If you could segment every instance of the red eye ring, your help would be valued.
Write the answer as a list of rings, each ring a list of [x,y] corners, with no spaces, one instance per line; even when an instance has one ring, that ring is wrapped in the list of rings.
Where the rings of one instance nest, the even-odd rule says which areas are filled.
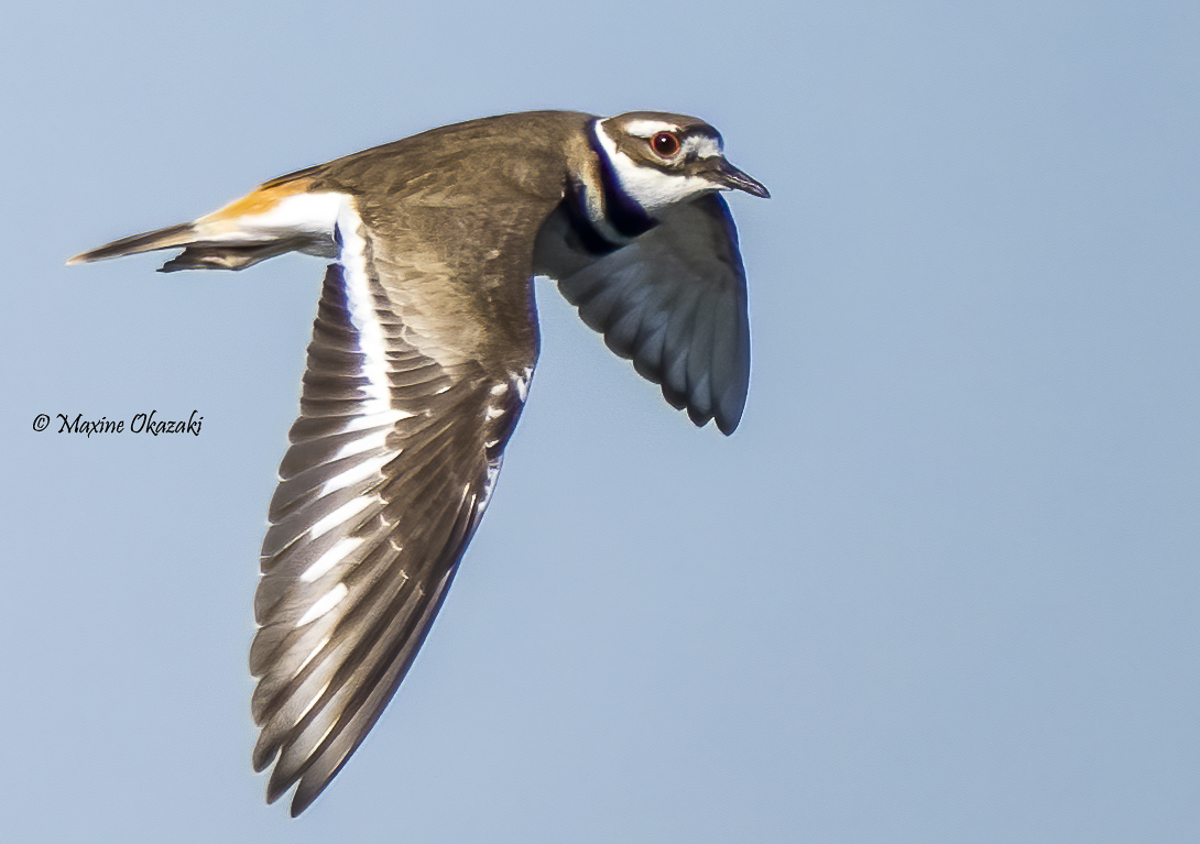
[[[663,158],[672,158],[678,153],[681,147],[680,141],[676,135],[672,133],[663,131],[656,134],[651,138],[650,143],[652,150],[659,156]]]

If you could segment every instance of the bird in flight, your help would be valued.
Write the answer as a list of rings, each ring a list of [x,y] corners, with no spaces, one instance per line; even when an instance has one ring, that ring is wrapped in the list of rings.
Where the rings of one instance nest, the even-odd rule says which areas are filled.
[[[745,277],[732,218],[720,191],[739,190],[765,199],[767,188],[725,160],[720,133],[698,118],[658,112],[633,112],[605,119],[577,112],[549,111],[496,116],[443,127],[270,180],[240,199],[192,222],[125,238],[70,259],[72,265],[154,250],[181,249],[160,270],[240,269],[293,250],[329,259],[303,378],[300,414],[290,431],[261,554],[261,577],[254,604],[258,630],[251,646],[252,714],[261,732],[252,756],[256,771],[273,766],[266,792],[271,803],[296,785],[290,812],[298,816],[324,790],[365,737],[403,680],[440,607],[491,494],[506,445],[524,405],[539,346],[532,277],[551,276],[585,321],[699,427],[712,420],[725,435],[738,427],[749,384],[749,338]]]

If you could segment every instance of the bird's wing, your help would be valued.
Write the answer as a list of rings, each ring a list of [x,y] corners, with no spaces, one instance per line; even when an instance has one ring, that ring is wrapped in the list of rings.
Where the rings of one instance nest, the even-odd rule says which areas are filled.
[[[254,609],[259,628],[251,649],[250,669],[258,679],[251,710],[261,732],[253,755],[256,771],[274,764],[267,789],[270,802],[298,783],[291,810],[296,816],[318,796],[362,741],[398,687],[432,623],[487,502],[506,441],[521,410],[535,348],[520,350],[530,368],[519,370],[460,355],[447,356],[445,337],[438,344],[409,329],[388,296],[411,276],[428,275],[432,270],[379,259],[372,232],[354,213],[344,213],[334,237],[340,248],[338,262],[328,267],[308,355],[300,409],[280,471],[280,483],[271,504]]]
[[[590,327],[603,333],[608,346],[621,357],[630,358],[639,374],[661,386],[665,398],[677,409],[685,409],[694,423],[701,426],[713,418],[722,432],[729,435],[739,423],[749,387],[750,347],[745,274],[738,247],[735,225],[723,197],[711,193],[665,213],[659,225],[625,246],[557,276],[560,289]]]

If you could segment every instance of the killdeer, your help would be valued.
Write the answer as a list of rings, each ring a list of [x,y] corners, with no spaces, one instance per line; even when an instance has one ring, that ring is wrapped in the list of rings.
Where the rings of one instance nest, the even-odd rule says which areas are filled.
[[[71,259],[72,264],[155,250],[182,248],[161,270],[241,269],[292,250],[329,259],[307,358],[299,417],[291,429],[263,545],[249,668],[257,679],[251,714],[262,730],[252,757],[257,772],[273,765],[266,796],[271,803],[297,784],[290,811],[297,816],[323,791],[371,729],[407,672],[440,606],[491,494],[505,447],[524,405],[539,346],[532,276],[550,275],[587,323],[698,426],[712,420],[727,435],[738,426],[748,387],[749,340],[744,272],[731,215],[719,191],[737,189],[765,199],[768,189],[726,161],[719,132],[700,119],[641,111],[603,120],[580,112],[509,114],[447,126],[271,180],[240,199],[192,222],[119,240]]]

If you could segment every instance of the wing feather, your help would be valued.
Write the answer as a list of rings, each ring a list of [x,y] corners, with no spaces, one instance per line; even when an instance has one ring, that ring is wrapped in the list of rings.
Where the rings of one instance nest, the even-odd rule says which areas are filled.
[[[252,757],[257,771],[274,765],[266,791],[271,802],[296,785],[291,814],[299,814],[321,792],[365,737],[403,678],[430,627],[487,500],[502,446],[522,405],[514,374],[473,360],[444,362],[409,336],[393,313],[370,248],[371,232],[357,218],[338,220],[361,236],[347,236],[338,262],[328,268],[309,350],[299,417],[289,433],[291,444],[281,464],[279,484],[270,507],[255,608],[259,629],[251,649],[250,666],[258,680],[251,712],[261,732]],[[403,274],[404,268],[390,261],[386,271]]]
[[[659,225],[629,244],[606,255],[582,259],[579,254],[544,256],[543,263],[563,262],[563,267],[547,266],[545,271],[559,279],[559,288],[590,327],[603,333],[607,344],[621,357],[631,358],[638,374],[661,385],[664,396],[675,408],[685,409],[697,426],[715,418],[718,428],[727,435],[737,427],[743,410],[749,381],[750,348],[745,279],[734,223],[723,198],[712,193],[665,213]],[[551,220],[547,226],[563,226],[561,220]]]

